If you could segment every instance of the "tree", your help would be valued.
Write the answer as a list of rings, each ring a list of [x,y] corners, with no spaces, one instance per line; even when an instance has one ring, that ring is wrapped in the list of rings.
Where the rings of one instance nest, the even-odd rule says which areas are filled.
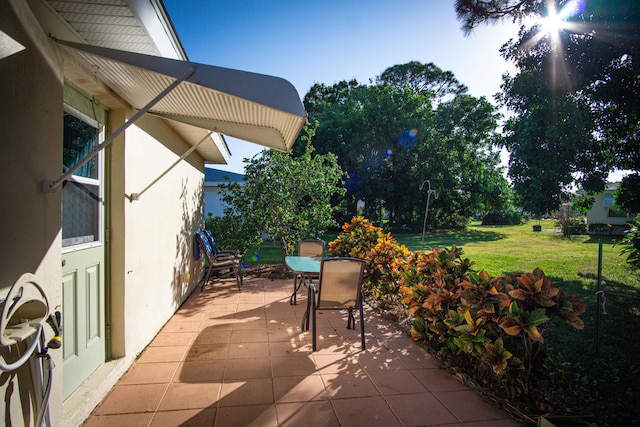
[[[428,224],[446,228],[464,227],[469,216],[482,210],[487,198],[485,192],[505,188],[487,184],[491,180],[501,178],[498,154],[492,150],[498,117],[494,107],[484,98],[475,98],[464,93],[467,88],[457,81],[451,72],[445,72],[433,64],[409,63],[389,67],[371,85],[362,85],[353,80],[329,86],[317,84],[305,96],[305,105],[311,121],[318,121],[317,132],[313,141],[318,153],[335,153],[341,166],[348,174],[345,183],[347,191],[346,219],[356,214],[356,202],[364,201],[364,214],[376,222],[386,218],[392,227],[422,229],[426,194],[420,191],[420,184],[428,178],[442,195],[431,203],[433,218]]]
[[[467,87],[459,82],[451,71],[444,71],[432,63],[424,64],[417,61],[412,61],[405,64],[395,65],[386,69],[376,80],[378,84],[394,86],[400,89],[407,88],[416,94],[429,94],[431,99],[440,100],[450,95],[459,95],[467,92]]]
[[[345,190],[341,188],[343,174],[333,154],[315,155],[310,141],[314,134],[314,127],[305,126],[301,139],[307,141],[304,153],[298,157],[273,150],[265,150],[249,161],[245,168],[245,185],[235,183],[223,185],[222,198],[228,207],[224,214],[242,218],[244,226],[257,233],[263,232],[276,237],[280,242],[282,262],[294,247],[295,242],[307,237],[317,237],[330,227],[336,225],[332,217],[334,210],[331,203],[332,195],[342,195]]]
[[[621,184],[627,193],[620,200],[629,211],[640,211],[639,188],[630,184],[640,179],[640,48],[640,2],[633,0],[616,0],[587,2],[528,0],[517,1],[511,0],[456,0],[456,12],[467,34],[479,25],[509,18],[517,21],[529,16],[544,18],[557,16],[562,19],[557,28],[543,25],[544,21],[520,29],[518,40],[507,43],[502,50],[503,56],[515,63],[519,73],[504,78],[502,103],[514,112],[508,135],[508,146],[512,149],[510,171],[516,171],[524,165],[529,166],[530,182],[516,190],[525,201],[532,193],[531,183],[552,180],[543,199],[559,202],[566,187],[575,183],[592,193],[603,190],[607,174],[616,168],[633,172]],[[554,172],[546,174],[531,161],[533,155],[553,161]],[[532,152],[536,143],[530,139],[538,135],[538,144],[545,144],[541,153]]]

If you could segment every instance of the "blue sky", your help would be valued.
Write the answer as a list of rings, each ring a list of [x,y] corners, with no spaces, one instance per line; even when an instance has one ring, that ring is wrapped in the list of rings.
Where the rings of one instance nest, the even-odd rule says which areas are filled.
[[[509,22],[492,26],[482,26],[465,38],[456,19],[452,1],[440,0],[337,0],[296,1],[234,0],[164,0],[164,4],[191,61],[277,76],[289,80],[297,89],[301,100],[315,82],[330,85],[342,80],[356,79],[361,83],[367,83],[390,66],[415,60],[424,63],[432,62],[442,69],[452,71],[458,80],[468,86],[470,95],[491,99],[500,90],[501,74],[513,68],[499,56],[499,47],[517,34],[517,26]],[[254,144],[227,137],[232,155],[229,165],[215,168],[242,173],[244,168],[243,158],[252,156],[263,149]]]

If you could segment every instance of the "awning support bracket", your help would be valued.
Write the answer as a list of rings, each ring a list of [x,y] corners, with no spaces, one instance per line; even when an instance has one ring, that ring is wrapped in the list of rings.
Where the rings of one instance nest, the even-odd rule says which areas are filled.
[[[190,67],[183,75],[179,77],[143,107],[139,110],[126,122],[117,129],[100,144],[99,144],[89,153],[73,167],[71,168],[55,181],[42,181],[42,193],[51,193],[56,192],[57,188],[65,181],[69,179],[77,170],[85,164],[99,152],[113,142],[117,136],[118,136],[131,125],[137,121],[140,117],[149,111],[152,107],[180,84],[194,74],[195,69]]]
[[[140,196],[161,179],[168,173],[177,165],[186,158],[192,153],[204,142],[209,139],[213,132],[214,131],[209,131],[206,136],[202,138],[199,142],[194,145],[188,150],[178,159],[161,174],[149,184],[141,191],[137,193],[132,193],[129,195],[124,194],[129,200],[131,202],[139,200]]]

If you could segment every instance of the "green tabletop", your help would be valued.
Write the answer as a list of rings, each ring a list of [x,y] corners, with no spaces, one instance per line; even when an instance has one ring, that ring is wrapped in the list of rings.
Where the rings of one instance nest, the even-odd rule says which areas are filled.
[[[294,256],[287,256],[285,259],[285,263],[289,269],[295,272],[301,273],[314,274],[318,274],[320,271],[322,257]]]

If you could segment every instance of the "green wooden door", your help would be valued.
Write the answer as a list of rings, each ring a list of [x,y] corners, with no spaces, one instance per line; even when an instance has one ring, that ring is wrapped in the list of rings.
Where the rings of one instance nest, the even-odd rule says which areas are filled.
[[[62,283],[63,303],[62,307],[63,325],[63,397],[67,398],[74,391],[105,361],[106,349],[105,324],[105,258],[103,214],[104,210],[101,166],[102,162],[101,155],[96,155],[63,184],[62,205]],[[75,110],[66,107],[64,121],[64,139],[63,164],[65,169],[72,167],[98,144],[102,136],[102,126]]]

